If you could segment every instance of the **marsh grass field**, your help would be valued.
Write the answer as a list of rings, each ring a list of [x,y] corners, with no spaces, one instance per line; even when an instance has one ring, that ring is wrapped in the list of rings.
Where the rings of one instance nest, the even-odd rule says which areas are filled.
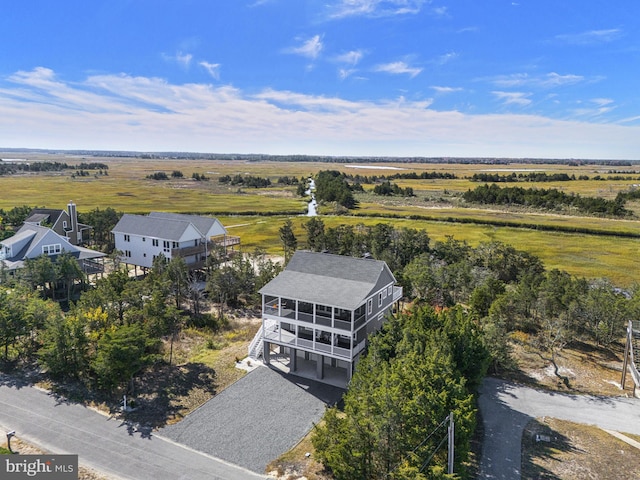
[[[408,198],[376,196],[371,193],[374,185],[364,184],[365,193],[356,194],[360,206],[348,214],[336,215],[330,207],[320,206],[320,215],[326,226],[390,223],[395,226],[425,229],[433,241],[445,240],[449,235],[474,245],[484,241],[497,240],[539,256],[548,268],[559,268],[575,275],[590,278],[606,277],[621,287],[629,287],[639,279],[636,272],[640,270],[640,205],[631,202],[626,205],[636,216],[625,219],[602,218],[567,212],[546,212],[512,208],[484,208],[463,203],[460,194],[481,184],[468,180],[475,173],[495,173],[499,174],[541,172],[593,177],[599,175],[603,180],[579,180],[560,182],[501,184],[526,188],[556,188],[564,192],[610,199],[640,183],[640,165],[619,167],[607,165],[518,164],[392,163],[342,163],[218,160],[154,159],[76,156],[63,154],[18,154],[14,153],[0,154],[0,158],[22,158],[27,161],[55,161],[75,165],[93,162],[106,163],[109,167],[107,176],[90,170],[90,176],[72,178],[73,170],[51,173],[32,173],[0,177],[0,207],[6,210],[21,205],[62,208],[72,199],[80,212],[111,207],[123,213],[146,213],[152,210],[216,215],[229,230],[230,234],[241,236],[244,251],[251,251],[258,246],[275,255],[282,253],[278,230],[287,218],[292,219],[299,248],[305,247],[306,199],[296,196],[295,186],[277,185],[278,177],[306,178],[322,170],[337,170],[354,175],[371,176],[429,172],[453,173],[456,179],[413,180],[399,179],[392,182],[403,188],[411,187],[417,196]],[[269,177],[273,186],[259,189],[225,185],[218,181],[221,175]],[[165,181],[149,180],[146,175],[164,171],[171,179]],[[191,178],[193,173],[206,176],[209,181],[196,181]],[[176,170],[182,172],[183,178],[171,178],[171,173]],[[569,233],[573,229],[586,229],[589,233]]]

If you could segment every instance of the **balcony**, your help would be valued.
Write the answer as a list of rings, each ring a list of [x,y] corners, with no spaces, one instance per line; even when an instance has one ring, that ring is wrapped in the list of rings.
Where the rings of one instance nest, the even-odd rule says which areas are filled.
[[[183,258],[196,255],[206,255],[208,251],[212,248],[212,243],[208,242],[207,244],[203,243],[199,244],[199,245],[181,248],[172,249],[171,254],[172,258]]]
[[[264,339],[273,343],[289,347],[298,348],[307,351],[321,353],[350,360],[365,347],[367,341],[363,340],[360,344],[354,346],[353,350],[347,346],[349,344],[339,337],[332,345],[331,341],[331,337],[323,339],[319,338],[313,339],[313,333],[309,333],[309,328],[299,332],[298,337],[294,332],[277,327],[268,329],[264,334]]]
[[[400,300],[403,296],[403,288],[400,286],[394,286],[393,289],[393,300],[394,302]]]

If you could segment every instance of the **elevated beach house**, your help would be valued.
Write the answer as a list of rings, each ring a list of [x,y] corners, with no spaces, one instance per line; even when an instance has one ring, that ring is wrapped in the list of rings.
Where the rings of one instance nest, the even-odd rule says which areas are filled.
[[[178,257],[183,258],[190,269],[203,268],[207,256],[216,243],[227,251],[240,243],[239,237],[229,237],[225,228],[216,218],[201,216],[159,212],[152,212],[148,215],[138,215],[124,214],[112,231],[115,242],[115,248],[121,252],[121,260],[127,264],[142,267],[143,271],[152,267],[153,261],[157,256],[162,255],[168,260]]]
[[[387,315],[392,311],[395,302],[402,298],[402,288],[396,285],[396,279],[384,261],[304,251],[297,251],[281,273],[261,289],[263,326],[250,347],[249,356],[256,358],[261,356],[266,364],[270,364],[272,356],[287,357],[290,372],[294,373],[304,364],[305,368],[315,367],[315,378],[323,382],[327,368],[349,380],[353,372],[353,368],[366,345],[368,335],[380,329]]]

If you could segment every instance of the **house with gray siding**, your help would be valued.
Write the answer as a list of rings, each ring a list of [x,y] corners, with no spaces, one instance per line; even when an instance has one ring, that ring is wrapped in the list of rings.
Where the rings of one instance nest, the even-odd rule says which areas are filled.
[[[367,344],[368,336],[381,328],[387,315],[391,313],[395,302],[402,298],[402,287],[396,285],[396,279],[384,261],[304,251],[297,251],[282,272],[259,291],[262,296],[262,327],[250,347],[249,356],[255,358],[262,357],[266,364],[270,363],[273,354],[288,356],[290,371],[296,372],[298,361],[315,362],[316,378],[322,382],[327,365],[342,370],[347,380],[351,378],[354,367]]]

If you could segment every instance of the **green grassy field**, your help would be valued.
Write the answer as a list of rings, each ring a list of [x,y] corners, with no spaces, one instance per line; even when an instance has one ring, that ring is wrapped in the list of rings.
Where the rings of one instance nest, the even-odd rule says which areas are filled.
[[[62,208],[72,199],[80,212],[109,207],[128,213],[144,213],[154,210],[175,212],[216,214],[233,235],[240,235],[245,251],[260,247],[275,255],[282,254],[278,230],[288,216],[292,218],[300,247],[305,247],[306,235],[302,225],[307,220],[305,200],[295,196],[295,187],[276,186],[278,176],[304,177],[329,169],[367,176],[414,172],[449,172],[460,178],[452,180],[397,180],[398,186],[413,188],[418,197],[410,199],[379,197],[370,193],[358,194],[359,206],[350,216],[321,215],[325,225],[390,223],[395,226],[425,229],[434,242],[451,235],[474,246],[483,241],[498,240],[539,256],[548,268],[559,268],[586,278],[606,277],[624,287],[638,281],[640,239],[604,235],[565,233],[517,227],[523,225],[565,229],[582,228],[592,231],[628,235],[640,235],[640,217],[623,220],[530,211],[522,209],[482,208],[462,205],[458,194],[479,185],[465,178],[479,172],[507,173],[531,171],[607,177],[612,167],[607,166],[444,164],[417,164],[395,163],[375,164],[368,168],[357,168],[355,164],[304,162],[299,163],[191,160],[147,160],[127,158],[85,158],[57,155],[33,155],[28,159],[56,161],[71,164],[94,161],[109,164],[108,175],[71,178],[72,171],[0,177],[0,208],[7,209],[22,205]],[[638,180],[590,180],[552,183],[517,183],[521,187],[558,188],[568,193],[613,198],[620,191],[628,190]],[[273,186],[266,189],[229,187],[218,182],[219,176],[236,174],[269,177]],[[146,175],[160,171],[170,174],[179,169],[185,178],[163,181],[147,180]],[[209,177],[210,181],[198,182],[190,178],[193,172]],[[640,213],[639,204],[630,204],[629,208]],[[636,170],[631,167],[619,167],[630,173]],[[373,185],[364,185],[365,190],[372,190]],[[492,226],[497,221],[508,226]]]

